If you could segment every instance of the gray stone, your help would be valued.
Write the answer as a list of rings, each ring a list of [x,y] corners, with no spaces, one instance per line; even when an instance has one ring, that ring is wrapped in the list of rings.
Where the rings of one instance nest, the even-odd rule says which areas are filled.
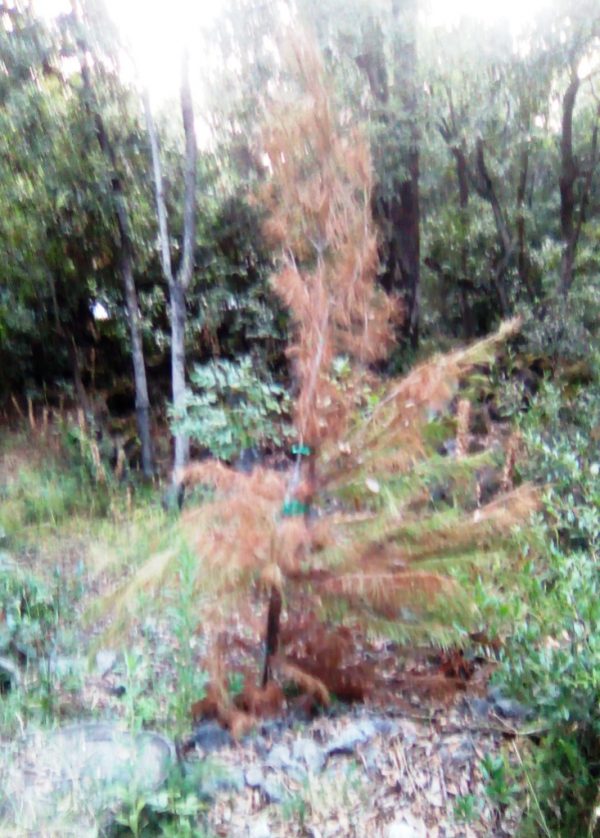
[[[374,722],[368,719],[363,719],[349,725],[333,740],[328,745],[326,751],[328,755],[339,753],[352,753],[356,749],[358,745],[363,744],[378,734]]]
[[[388,826],[384,834],[386,838],[427,838],[427,830],[424,822],[420,819],[413,816],[410,811],[406,811],[395,819],[395,821]]]
[[[378,734],[389,737],[395,737],[400,731],[400,727],[398,723],[386,718],[372,718],[372,722]]]
[[[234,741],[230,733],[224,729],[216,722],[203,722],[195,729],[191,740],[197,747],[202,749],[206,753],[211,753],[233,745]]]
[[[203,778],[200,791],[203,796],[209,798],[213,798],[222,793],[235,792],[237,793],[243,790],[245,783],[245,778],[242,770],[229,767],[226,769],[216,769]]]
[[[449,762],[456,765],[463,765],[469,762],[472,758],[475,752],[473,743],[467,736],[457,743],[455,747],[443,746],[440,752],[441,757],[444,764]]]
[[[164,737],[148,732],[133,734],[107,723],[69,725],[48,733],[33,734],[15,745],[15,752],[2,779],[2,786],[11,809],[3,812],[4,821],[14,821],[36,834],[41,824],[48,829],[48,834],[73,834],[84,835],[95,819],[119,808],[125,798],[146,795],[159,789],[165,780],[174,758],[174,746]],[[58,817],[61,826],[53,829]]]
[[[271,748],[271,750],[265,762],[265,765],[275,770],[284,770],[292,767],[293,763],[289,748],[282,744],[277,744]]]
[[[251,788],[261,788],[265,779],[264,773],[260,767],[256,766],[252,766],[246,771],[245,778],[246,785],[247,785]]]
[[[312,739],[306,738],[300,738],[293,743],[292,754],[295,761],[304,763],[309,771],[316,774],[322,771],[326,761],[326,755],[323,751]]]
[[[487,718],[490,710],[492,707],[491,703],[485,699],[475,698],[468,699],[467,704],[473,715],[479,718]]]
[[[278,781],[271,777],[268,777],[262,785],[262,790],[266,798],[269,803],[281,803],[285,795],[283,787]]]
[[[529,716],[531,711],[526,706],[515,700],[507,698],[501,698],[495,701],[495,709],[499,715],[505,718],[519,720],[525,719]]]
[[[102,677],[106,676],[116,665],[118,658],[118,654],[114,650],[106,649],[102,649],[97,652],[95,660],[95,665],[97,673]]]
[[[267,817],[265,815],[255,822],[249,829],[248,834],[248,838],[271,838],[272,834],[269,825]]]

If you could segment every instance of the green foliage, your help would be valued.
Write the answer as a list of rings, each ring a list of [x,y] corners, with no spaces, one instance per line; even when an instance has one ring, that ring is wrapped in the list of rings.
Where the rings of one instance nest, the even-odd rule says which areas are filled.
[[[153,794],[134,798],[126,802],[121,812],[117,814],[114,825],[109,832],[110,838],[125,838],[130,835],[139,838],[147,838],[158,835],[173,838],[211,838],[208,834],[198,823],[205,808],[199,794],[202,782],[211,771],[210,766],[202,765],[187,767],[185,771],[178,764],[173,766],[164,788]]]
[[[473,794],[457,795],[454,806],[454,818],[460,822],[469,823],[473,821],[478,817],[480,806],[479,800]]]
[[[59,697],[80,689],[82,672],[75,662],[60,655],[65,652],[68,641],[63,624],[64,611],[72,611],[80,594],[80,587],[77,573],[70,580],[64,579],[57,567],[50,580],[46,580],[20,568],[5,555],[0,554],[0,612],[4,617],[0,632],[0,656],[11,662],[19,680],[4,683],[0,706],[0,731],[11,732],[25,721],[50,722],[54,720]]]
[[[197,365],[190,376],[193,389],[188,398],[186,416],[174,424],[198,444],[220,459],[229,460],[248,447],[282,447],[291,433],[287,420],[290,408],[289,396],[284,388],[268,374],[257,371],[256,365],[248,355],[236,361],[218,359],[204,365]]]
[[[600,425],[600,390],[597,379],[592,384],[571,390],[547,383],[522,423],[528,453],[521,466],[524,476],[534,476],[548,486],[544,499],[545,508],[522,547],[522,565],[511,585],[518,585],[519,597],[515,597],[513,586],[503,600],[504,615],[514,626],[501,676],[507,687],[537,715],[543,732],[540,744],[530,746],[528,769],[542,810],[531,811],[528,826],[532,834],[550,827],[555,835],[586,835],[600,780],[600,711],[597,699],[600,692],[600,580],[597,573],[600,554],[600,467],[597,436]]]
[[[190,550],[184,548],[179,555],[178,585],[175,591],[170,594],[171,604],[167,611],[170,626],[175,642],[174,665],[177,679],[176,688],[172,694],[168,715],[174,722],[177,733],[181,734],[188,726],[191,705],[204,697],[205,689],[208,678],[207,673],[199,668],[196,658],[198,643],[198,609],[199,605],[197,592],[196,577],[199,570],[195,557]]]
[[[501,754],[486,754],[481,763],[481,770],[485,783],[485,787],[486,793],[494,805],[500,808],[504,808],[510,804],[519,790],[519,786],[515,783],[511,782],[510,773],[510,769],[507,763],[505,756]]]

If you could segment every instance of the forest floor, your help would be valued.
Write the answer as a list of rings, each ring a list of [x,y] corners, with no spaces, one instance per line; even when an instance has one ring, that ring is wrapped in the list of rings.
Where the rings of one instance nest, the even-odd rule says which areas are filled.
[[[487,685],[495,661],[483,658],[474,661],[467,674],[449,665],[449,658],[422,649],[417,655],[387,644],[371,652],[399,685],[394,701],[382,697],[356,705],[337,704],[309,718],[296,710],[261,723],[238,742],[211,721],[192,722],[190,706],[203,695],[206,674],[201,670],[202,637],[188,628],[198,622],[203,603],[188,591],[161,620],[149,617],[133,622],[127,641],[112,635],[95,608],[120,576],[125,577],[130,566],[177,538],[177,519],[161,510],[157,490],[135,500],[122,490],[108,496],[102,516],[91,514],[77,486],[55,466],[46,443],[5,434],[0,451],[0,574],[2,581],[0,668],[4,683],[0,706],[0,732],[4,772],[17,765],[28,733],[41,730],[40,749],[53,728],[76,723],[107,722],[131,731],[153,730],[177,745],[180,775],[167,800],[148,793],[142,799],[122,801],[107,834],[223,836],[261,838],[272,836],[369,836],[385,838],[437,838],[514,835],[520,814],[511,803],[509,764],[520,761],[518,728],[526,723],[526,710]],[[33,833],[18,821],[19,799],[3,800],[1,834],[84,835],[64,803],[60,827],[38,824]],[[232,694],[241,688],[232,678]],[[88,824],[90,836],[100,828]]]

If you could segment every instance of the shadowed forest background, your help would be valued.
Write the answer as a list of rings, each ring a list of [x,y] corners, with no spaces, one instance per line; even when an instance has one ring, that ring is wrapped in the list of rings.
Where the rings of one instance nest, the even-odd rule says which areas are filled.
[[[185,33],[178,98],[159,98],[139,80],[128,45],[101,2],[76,0],[58,16],[42,14],[27,0],[0,0],[0,737],[8,745],[29,728],[51,729],[59,720],[96,718],[83,659],[127,646],[121,662],[125,687],[99,713],[135,729],[158,728],[176,736],[179,767],[192,727],[208,717],[241,742],[263,717],[282,715],[300,693],[309,717],[347,702],[381,707],[418,693],[429,707],[447,706],[464,692],[495,689],[524,711],[477,769],[488,803],[465,791],[454,800],[452,834],[599,836],[600,677],[598,549],[600,538],[600,187],[600,13],[596,2],[549,2],[521,26],[470,19],[441,25],[420,0],[228,1],[209,28]],[[217,831],[198,788],[187,788],[183,769],[162,809],[148,796],[119,816],[125,834],[242,835]],[[300,795],[277,835],[299,835],[319,806]],[[77,671],[62,672],[56,661],[77,657]]]

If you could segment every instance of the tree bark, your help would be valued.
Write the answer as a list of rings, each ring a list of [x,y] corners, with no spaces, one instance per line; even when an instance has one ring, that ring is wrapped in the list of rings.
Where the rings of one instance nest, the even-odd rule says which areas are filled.
[[[420,235],[420,203],[419,180],[420,171],[417,78],[417,0],[392,0],[392,13],[396,30],[393,49],[394,65],[394,84],[408,128],[408,141],[404,150],[404,159],[407,175],[396,187],[389,211],[393,227],[390,255],[386,269],[389,284],[402,293],[405,307],[404,335],[412,347],[417,348],[419,336]]]
[[[185,291],[179,283],[175,282],[170,285],[171,351],[172,393],[174,416],[177,420],[185,403],[186,388],[185,367],[185,340],[186,308]],[[189,462],[189,438],[180,432],[174,432],[174,481],[178,481],[178,471]]]
[[[498,261],[492,275],[492,281],[496,288],[503,317],[508,317],[510,313],[510,306],[504,276],[514,250],[514,244],[499,201],[495,187],[485,161],[484,143],[480,136],[476,143],[476,164],[475,173],[470,175],[474,188],[480,196],[490,204],[494,218],[500,249]]]
[[[525,201],[529,167],[529,150],[525,144],[520,153],[520,160],[519,177],[516,200],[517,208],[516,222],[517,242],[517,268],[522,285],[526,290],[531,303],[535,303],[536,293],[532,283],[531,268],[531,262],[527,250],[524,205]]]
[[[567,299],[573,280],[573,271],[576,247],[574,218],[575,212],[575,183],[578,176],[578,170],[573,151],[573,115],[580,82],[576,70],[572,70],[571,78],[562,100],[562,116],[560,150],[561,162],[559,179],[561,232],[563,240],[563,251],[561,261],[560,287],[563,298]]]
[[[571,72],[571,78],[563,97],[560,154],[561,163],[559,179],[561,233],[563,241],[563,251],[561,260],[560,289],[563,299],[567,300],[574,278],[574,267],[577,248],[582,226],[584,222],[594,174],[598,163],[598,120],[600,113],[599,108],[591,139],[589,159],[587,169],[582,171],[573,151],[573,117],[577,96],[581,83],[574,66]],[[576,186],[579,179],[583,180],[577,209]]]
[[[469,190],[467,164],[464,149],[456,144],[451,150],[455,161],[459,195],[459,211],[461,222],[460,263],[461,277],[463,281],[459,283],[459,299],[464,336],[467,340],[474,336],[474,326],[472,313],[468,303],[466,291],[466,286],[468,263],[468,239],[467,235],[468,219]]]
[[[172,397],[174,416],[178,419],[184,409],[186,394],[185,359],[186,295],[193,274],[196,227],[196,189],[197,145],[194,122],[193,105],[189,80],[189,58],[187,52],[183,56],[181,86],[181,105],[185,139],[183,231],[183,249],[181,261],[176,274],[173,273],[170,250],[170,240],[158,137],[152,116],[148,95],[143,97],[151,149],[163,274],[168,286],[170,299]],[[189,462],[190,445],[188,436],[177,430],[174,434],[174,456],[173,479],[177,483],[179,471]]]
[[[415,348],[418,344],[419,325],[420,237],[419,174],[419,141],[417,83],[416,25],[417,5],[416,0],[392,0],[392,13],[394,30],[393,53],[393,89],[389,82],[381,28],[374,20],[364,34],[364,52],[355,58],[357,65],[365,74],[374,100],[379,107],[379,119],[392,131],[393,121],[401,121],[407,128],[407,136],[403,143],[401,167],[404,171],[404,177],[386,173],[390,181],[376,188],[374,199],[374,216],[383,228],[385,238],[382,256],[384,270],[381,282],[387,290],[397,293],[404,302],[404,316],[400,336]]]
[[[103,119],[96,105],[90,73],[87,61],[87,48],[82,39],[77,36],[77,42],[80,55],[80,65],[85,97],[85,107],[92,116],[94,121],[98,143],[108,167],[115,219],[119,234],[119,267],[123,283],[130,336],[136,398],[136,417],[141,446],[142,469],[144,476],[151,477],[154,471],[150,424],[150,410],[139,307],[133,271],[133,251],[128,212],[121,179],[118,173],[115,153],[106,131]],[[73,0],[72,6],[75,23],[79,25],[77,2]]]

